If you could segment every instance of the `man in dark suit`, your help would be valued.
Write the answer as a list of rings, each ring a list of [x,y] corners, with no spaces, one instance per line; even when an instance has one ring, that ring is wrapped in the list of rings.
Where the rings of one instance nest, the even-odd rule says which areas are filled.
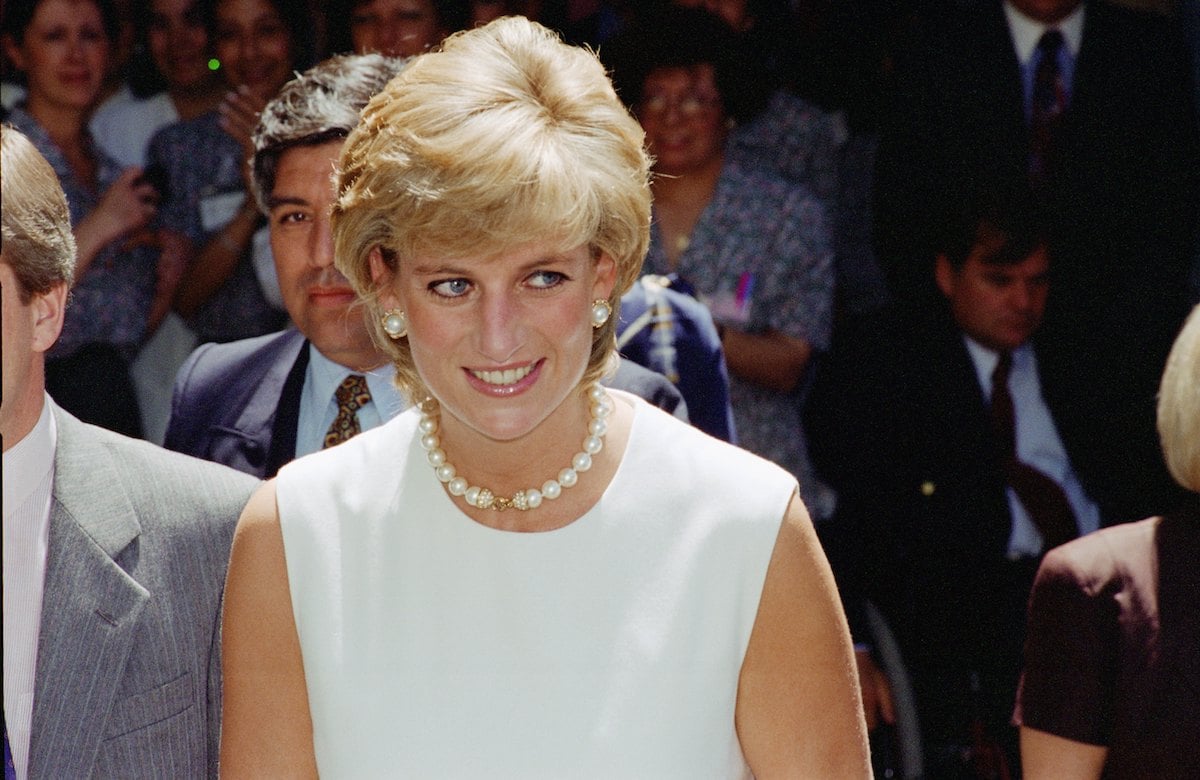
[[[195,351],[178,373],[165,447],[226,464],[256,476],[271,477],[289,460],[345,438],[350,431],[375,427],[407,406],[392,384],[392,370],[371,340],[351,284],[334,268],[329,213],[334,194],[330,178],[345,137],[356,124],[361,107],[403,66],[403,61],[374,54],[329,59],[288,83],[263,111],[254,135],[256,150],[253,163],[255,197],[269,220],[271,244],[282,296],[294,327],[280,333],[224,344],[205,344]]]
[[[65,197],[52,168],[25,137],[9,126],[0,129],[4,240],[0,252],[0,311],[3,317],[3,394],[0,403],[0,436],[3,442],[3,592],[4,708],[6,777],[216,777],[221,704],[219,625],[221,597],[234,526],[257,481],[216,464],[201,462],[83,423],[56,406],[45,391],[45,356],[60,334],[76,257]]]
[[[914,26],[913,40],[896,55],[894,101],[881,137],[874,199],[877,253],[895,293],[907,298],[935,298],[929,264],[941,214],[972,192],[1028,180],[1045,208],[1055,294],[1047,311],[1043,342],[1043,369],[1073,391],[1078,403],[1060,411],[1060,425],[1096,445],[1086,456],[1095,468],[1117,472],[1140,500],[1122,509],[1122,519],[1137,519],[1163,510],[1174,490],[1162,464],[1153,427],[1154,392],[1164,357],[1187,309],[1187,278],[1200,218],[1200,148],[1187,55],[1177,21],[1133,11],[1098,0],[986,0],[936,3]]]
[[[255,197],[269,220],[271,246],[281,291],[294,327],[279,333],[229,343],[201,345],[188,359],[177,376],[165,447],[218,462],[259,477],[272,477],[285,463],[388,421],[408,405],[393,385],[394,369],[370,337],[359,302],[348,280],[334,267],[330,215],[334,194],[331,177],[346,136],[358,122],[360,109],[403,67],[404,61],[374,54],[338,56],[319,64],[288,83],[264,109],[254,135],[256,150],[253,163]],[[662,377],[623,360],[617,375],[605,384],[630,391],[686,419],[686,408],[679,393]]]
[[[1076,454],[1082,448],[1057,427],[1059,397],[1041,374],[1041,344],[1035,344],[1049,290],[1049,257],[1033,216],[1013,198],[985,208],[966,207],[948,225],[933,275],[941,298],[934,306],[899,306],[862,325],[831,358],[812,393],[810,420],[817,466],[840,495],[834,525],[852,556],[837,572],[852,616],[862,595],[877,605],[891,625],[912,679],[929,777],[955,777],[965,748],[974,760],[983,760],[982,745],[999,743],[1007,752],[1010,766],[1017,767],[1016,732],[1008,724],[1020,665],[1025,603],[1040,554],[1049,546],[1100,527],[1103,510],[1093,497],[1091,476],[1078,468]]]

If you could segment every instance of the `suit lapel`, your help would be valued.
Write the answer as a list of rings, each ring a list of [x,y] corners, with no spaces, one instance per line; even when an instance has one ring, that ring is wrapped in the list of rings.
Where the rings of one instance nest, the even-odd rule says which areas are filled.
[[[273,477],[279,468],[294,457],[300,397],[308,361],[307,340],[295,329],[287,333],[285,342],[270,355],[263,358],[271,363],[262,374],[256,377],[254,390],[235,418],[230,417],[208,429],[211,440],[208,458],[262,478]]]
[[[121,476],[112,465],[108,450],[85,425],[55,408],[58,431],[46,577],[40,627],[32,726],[30,775],[39,778],[89,775],[105,733],[108,713],[124,672],[140,614],[150,594],[121,568],[117,559],[126,549],[135,554],[140,527],[136,512],[121,487]]]
[[[300,402],[310,354],[308,347],[309,342],[305,339],[301,343],[298,353],[275,400],[275,409],[270,446],[268,452],[265,477],[274,477],[281,467],[295,458]]]

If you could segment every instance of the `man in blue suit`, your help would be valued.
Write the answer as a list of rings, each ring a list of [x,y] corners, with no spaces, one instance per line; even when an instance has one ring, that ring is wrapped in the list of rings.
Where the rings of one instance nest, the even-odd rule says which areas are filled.
[[[271,246],[282,296],[294,326],[279,333],[222,344],[204,344],[191,355],[177,376],[165,447],[224,464],[259,477],[272,477],[287,462],[386,422],[408,406],[393,384],[394,368],[372,342],[358,300],[347,279],[335,269],[329,210],[335,195],[330,179],[345,139],[357,123],[361,109],[404,65],[404,60],[373,54],[338,56],[319,64],[288,83],[264,109],[254,135],[256,151],[252,162],[255,196],[269,222]],[[678,391],[664,378],[623,360],[617,375],[605,384],[628,390],[686,419],[686,407]]]
[[[345,137],[356,126],[360,109],[405,63],[375,54],[330,59],[289,82],[264,110],[254,137],[256,149],[253,164],[255,198],[269,219],[271,244],[282,296],[294,326],[279,333],[223,344],[207,344],[194,351],[178,374],[164,446],[225,464],[256,476],[269,477],[292,458],[323,448],[328,435],[352,414],[351,428],[366,429],[387,421],[406,406],[392,384],[392,368],[371,341],[351,285],[334,267],[329,211],[334,194],[330,179]],[[350,386],[349,403],[339,402],[339,387]],[[335,430],[330,442],[343,438]]]

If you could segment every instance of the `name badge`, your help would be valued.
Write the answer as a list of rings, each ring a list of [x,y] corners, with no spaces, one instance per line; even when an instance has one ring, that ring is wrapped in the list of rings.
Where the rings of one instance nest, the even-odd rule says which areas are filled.
[[[205,233],[210,233],[223,227],[232,220],[245,201],[247,195],[240,190],[201,197],[200,204],[201,227]]]

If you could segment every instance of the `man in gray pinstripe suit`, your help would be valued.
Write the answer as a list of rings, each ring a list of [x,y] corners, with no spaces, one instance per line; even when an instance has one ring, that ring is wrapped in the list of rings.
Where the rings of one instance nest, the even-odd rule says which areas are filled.
[[[3,441],[3,586],[4,726],[18,778],[103,777],[215,777],[220,706],[219,613],[228,553],[236,518],[257,481],[227,468],[189,458],[85,424],[58,408],[44,390],[44,356],[60,333],[76,256],[65,198],[51,168],[24,136],[10,127],[0,129],[3,243],[0,247],[0,310],[3,320],[3,393],[0,405],[0,435]]]

